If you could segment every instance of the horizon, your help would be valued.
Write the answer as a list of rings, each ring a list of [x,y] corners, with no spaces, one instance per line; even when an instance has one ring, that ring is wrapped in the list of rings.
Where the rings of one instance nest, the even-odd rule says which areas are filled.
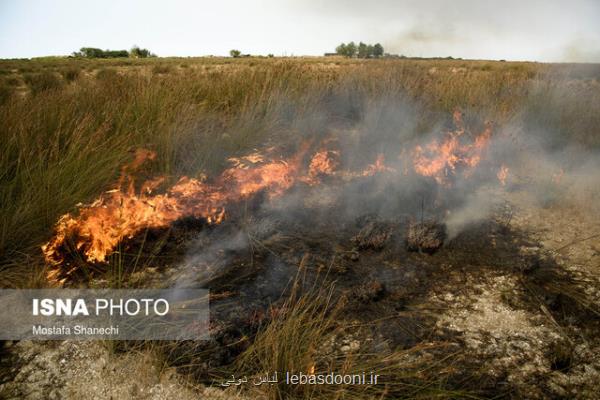
[[[335,51],[335,47],[343,42],[381,43],[387,53],[403,55],[409,58],[461,58],[467,60],[492,60],[579,63],[600,63],[600,26],[594,17],[600,14],[600,3],[590,0],[576,0],[567,7],[559,0],[550,1],[532,0],[524,4],[515,0],[509,0],[500,5],[490,1],[459,0],[452,3],[436,0],[423,1],[405,0],[397,2],[385,0],[375,5],[356,0],[345,1],[337,0],[322,4],[315,1],[290,1],[261,0],[251,3],[235,0],[213,3],[179,0],[168,6],[156,1],[107,2],[82,4],[71,0],[52,2],[45,0],[30,0],[21,2],[0,4],[0,59],[67,56],[85,46],[114,50],[129,49],[135,45],[148,49],[160,57],[187,57],[226,56],[232,48],[246,54],[297,57],[317,57]]]

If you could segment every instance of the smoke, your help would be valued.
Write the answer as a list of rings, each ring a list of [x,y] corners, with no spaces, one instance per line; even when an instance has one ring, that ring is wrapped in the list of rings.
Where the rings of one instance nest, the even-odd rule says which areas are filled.
[[[311,155],[320,150],[340,151],[339,171],[361,171],[383,154],[386,171],[363,177],[341,175],[321,176],[319,184],[310,185],[300,181],[281,197],[259,199],[258,206],[246,214],[243,224],[235,223],[205,233],[190,247],[178,283],[183,285],[191,279],[206,281],[219,274],[240,254],[250,254],[255,243],[262,243],[275,237],[289,235],[313,235],[352,227],[360,217],[371,215],[383,220],[400,222],[433,219],[446,225],[448,242],[454,240],[463,232],[493,219],[503,203],[510,202],[513,194],[525,194],[532,207],[575,207],[593,212],[600,212],[600,158],[598,150],[584,144],[585,137],[570,136],[564,129],[564,115],[559,112],[569,107],[573,98],[571,83],[545,86],[533,80],[520,112],[506,123],[494,125],[492,135],[477,165],[467,170],[448,171],[447,182],[441,183],[432,178],[415,173],[413,150],[418,146],[424,147],[457,129],[451,115],[433,113],[420,104],[401,93],[376,95],[354,90],[349,81],[347,87],[316,100],[310,109],[298,110],[291,100],[283,97],[274,101],[275,119],[279,121],[272,135],[287,148],[292,143],[307,142],[311,145],[304,162],[307,166]],[[464,131],[461,140],[471,144],[485,128],[485,121],[476,119],[482,110],[464,109]],[[264,270],[261,276],[272,281],[284,280],[293,272],[274,257],[262,261],[272,266],[274,271]],[[503,185],[497,175],[500,167],[506,167],[506,180]],[[255,289],[251,283],[245,290],[251,291]]]
[[[186,257],[176,279],[175,286],[179,288],[193,286],[207,282],[219,275],[228,265],[234,257],[237,252],[247,249],[249,245],[248,237],[242,230],[232,230],[201,232],[199,237],[189,246]]]

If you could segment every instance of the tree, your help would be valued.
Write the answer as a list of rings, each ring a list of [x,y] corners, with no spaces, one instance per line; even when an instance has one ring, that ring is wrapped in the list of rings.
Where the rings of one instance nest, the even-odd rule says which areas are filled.
[[[376,43],[373,47],[373,56],[377,58],[382,57],[384,54],[384,50],[383,46],[379,43]]]
[[[86,47],[82,47],[80,50],[79,54],[84,57],[89,58],[104,58],[104,53],[102,49],[96,48]]]
[[[352,41],[351,43],[350,41],[346,47],[347,58],[348,57],[353,57],[355,56],[357,52],[357,48],[356,44]]]
[[[121,58],[131,57],[138,58],[155,57],[156,55],[152,53],[147,49],[141,49],[137,46],[134,46],[129,52],[126,50],[103,50],[98,48],[86,47],[82,47],[79,52],[74,52],[73,56],[77,57],[96,58]]]
[[[340,45],[336,47],[336,53],[340,55],[342,55],[346,57],[353,57],[356,53],[356,46],[354,42],[350,42],[347,44],[341,43]]]
[[[338,55],[340,55],[347,56],[346,51],[347,53],[347,48],[346,44],[342,43],[338,46],[337,46],[335,50]]]
[[[374,46],[372,45],[367,45],[367,58],[371,58],[374,57]]]
[[[107,50],[105,51],[104,52],[104,57],[107,58],[112,58],[129,57],[129,52],[128,54],[127,50]]]
[[[111,58],[128,57],[129,53],[125,50],[103,50],[98,48],[84,47],[78,52],[74,52],[73,55],[77,57],[96,58]]]
[[[130,57],[137,58],[142,58],[155,57],[156,55],[152,53],[147,49],[143,49],[135,45],[131,48],[131,49],[129,53]]]
[[[358,57],[361,58],[367,58],[368,54],[368,48],[366,44],[362,42],[360,42],[358,46]]]
[[[237,58],[240,57],[241,53],[239,50],[233,49],[229,51],[229,53],[231,57]]]

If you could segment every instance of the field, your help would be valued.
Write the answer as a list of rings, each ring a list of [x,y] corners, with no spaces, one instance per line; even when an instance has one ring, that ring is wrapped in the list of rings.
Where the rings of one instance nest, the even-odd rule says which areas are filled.
[[[565,163],[567,172],[586,160],[594,166],[600,146],[600,65],[590,64],[547,64],[520,62],[408,59],[361,60],[338,58],[177,58],[94,60],[58,58],[0,61],[0,284],[3,288],[51,286],[41,246],[50,240],[56,223],[64,213],[77,213],[77,204],[89,204],[102,193],[113,188],[125,166],[131,163],[137,149],[149,149],[157,155],[137,173],[141,179],[165,175],[167,186],[176,183],[181,176],[196,178],[219,176],[229,165],[228,159],[274,147],[287,156],[311,138],[326,138],[331,132],[378,131],[376,139],[363,136],[353,146],[354,155],[389,151],[390,138],[400,136],[412,142],[452,125],[454,112],[461,109],[465,125],[479,131],[489,120],[498,131],[514,130],[514,136],[532,135],[550,161],[556,155],[583,154]],[[379,369],[392,383],[381,387],[303,390],[279,387],[234,395],[276,398],[342,398],[512,396],[538,397],[592,393],[594,373],[579,371],[571,360],[600,348],[588,335],[598,323],[596,247],[597,174],[588,170],[583,180],[572,181],[570,199],[559,193],[560,201],[547,201],[549,191],[544,189],[544,204],[532,204],[513,192],[505,196],[526,211],[493,228],[499,245],[492,251],[480,243],[476,232],[468,232],[444,254],[410,256],[414,262],[436,265],[423,280],[439,279],[439,287],[430,283],[406,295],[429,299],[428,306],[443,304],[445,312],[419,309],[412,303],[399,313],[426,313],[401,323],[427,326],[431,341],[424,338],[376,353],[329,359],[316,357],[314,347],[327,341],[333,332],[347,338],[350,327],[367,325],[363,318],[349,316],[347,306],[331,304],[334,281],[327,280],[301,293],[285,291],[280,318],[270,318],[235,360],[196,374],[197,349],[183,344],[145,344],[103,345],[113,354],[155,354],[160,370],[174,367],[195,385],[227,377],[230,372],[249,374],[257,371],[298,370],[326,365],[347,371]],[[561,337],[538,349],[548,357],[548,372],[523,355],[501,365],[506,369],[535,365],[535,372],[521,376],[487,374],[463,353],[469,341],[487,341],[474,334],[462,309],[484,310],[480,325],[494,330],[484,318],[499,318],[523,328],[523,334],[535,341],[547,334]],[[507,264],[525,262],[521,247],[542,248],[539,231],[561,236],[549,251],[559,252],[567,244],[591,246],[589,258],[553,260],[553,267],[563,271],[561,262],[582,267],[567,277],[553,270],[548,276],[521,276]],[[155,266],[156,259],[135,257],[113,258],[95,280],[111,286],[130,287],[139,278],[139,261],[146,267]],[[560,373],[564,362],[580,382],[539,388],[529,380]],[[327,257],[307,244],[312,256],[299,257],[299,273],[286,272],[298,282],[311,262],[328,265]],[[447,347],[455,336],[438,332],[445,318],[462,327],[461,348]],[[463,275],[496,280],[490,287],[447,273],[448,265],[464,266]],[[546,296],[561,297],[564,305],[548,311],[532,300]],[[360,256],[382,263],[396,263],[398,253]],[[451,300],[436,291],[463,285],[465,290]],[[512,298],[490,307],[492,289]],[[357,296],[373,302],[379,290],[372,288]],[[540,318],[547,318],[558,327],[538,329]],[[513,299],[516,282],[529,297]],[[476,347],[493,360],[502,358],[496,353]],[[578,294],[580,287],[591,285],[594,293]],[[385,298],[381,310],[394,301],[411,301]],[[566,306],[572,301],[578,304],[575,311]],[[508,328],[495,334],[511,336]],[[514,178],[515,188],[526,180]],[[598,367],[597,361],[587,361],[583,364]],[[527,324],[536,317],[535,329]],[[383,319],[390,315],[374,312]],[[257,239],[257,248],[266,243]]]

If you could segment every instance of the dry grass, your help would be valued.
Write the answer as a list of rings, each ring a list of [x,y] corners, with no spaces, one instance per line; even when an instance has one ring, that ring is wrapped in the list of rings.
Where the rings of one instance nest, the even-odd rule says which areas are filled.
[[[600,146],[600,67],[596,65],[551,65],[452,60],[354,60],[314,58],[298,59],[235,59],[209,58],[202,59],[90,60],[47,59],[28,61],[0,61],[0,287],[44,285],[39,246],[50,237],[55,220],[80,202],[89,202],[114,182],[122,165],[132,158],[132,149],[144,147],[156,150],[158,157],[150,166],[147,174],[164,174],[175,179],[181,175],[214,174],[222,168],[226,158],[266,143],[281,146],[293,145],[307,135],[321,134],[327,120],[350,127],[361,120],[365,109],[387,104],[412,104],[411,117],[417,121],[414,135],[430,131],[441,118],[448,118],[456,107],[466,110],[472,119],[491,119],[502,125],[517,120],[555,137],[589,146]],[[467,393],[455,392],[446,380],[453,367],[451,359],[420,361],[425,347],[371,353],[365,347],[339,357],[323,350],[330,339],[351,332],[331,300],[331,288],[315,288],[301,295],[293,291],[277,316],[261,330],[233,367],[237,373],[249,375],[287,371],[306,372],[314,365],[316,373],[331,371],[350,374],[373,370],[382,375],[382,385],[348,386],[263,386],[255,393],[257,397],[335,399],[467,397]],[[120,287],[125,267],[118,258],[111,263],[110,283]]]
[[[277,371],[279,384],[254,387],[250,385],[246,388],[252,397],[274,399],[375,399],[388,398],[425,399],[470,398],[468,391],[456,390],[457,383],[451,384],[448,379],[453,368],[452,364],[453,354],[423,357],[424,353],[435,354],[435,349],[442,349],[443,344],[418,345],[408,349],[393,349],[374,352],[363,344],[345,353],[339,353],[334,343],[345,337],[360,337],[361,333],[356,327],[345,321],[343,314],[344,298],[333,300],[334,285],[319,285],[320,281],[309,289],[303,288],[301,295],[297,287],[302,286],[299,272],[290,294],[269,323],[260,330],[246,351],[236,359],[233,372],[239,376],[248,376],[250,381],[263,376],[271,376]],[[367,383],[360,385],[294,385],[285,383],[286,372],[323,375],[333,372],[342,375],[367,375]],[[368,376],[372,371],[379,375],[377,384],[368,383]]]
[[[599,145],[600,69],[597,65],[552,65],[450,60],[353,60],[317,58],[291,59],[252,58],[244,59],[207,58],[201,59],[79,60],[49,58],[45,59],[0,61],[0,205],[0,263],[12,265],[39,257],[39,245],[47,239],[57,218],[80,202],[89,201],[113,183],[121,165],[129,159],[133,148],[148,147],[159,153],[151,172],[175,177],[184,174],[213,173],[221,168],[226,157],[269,141],[273,144],[284,145],[306,135],[321,133],[325,120],[351,124],[359,120],[365,108],[395,101],[415,103],[414,113],[418,122],[415,134],[432,129],[434,123],[457,107],[468,110],[470,115],[503,123],[518,118],[538,128],[551,130],[553,135],[573,139],[588,145]]]

